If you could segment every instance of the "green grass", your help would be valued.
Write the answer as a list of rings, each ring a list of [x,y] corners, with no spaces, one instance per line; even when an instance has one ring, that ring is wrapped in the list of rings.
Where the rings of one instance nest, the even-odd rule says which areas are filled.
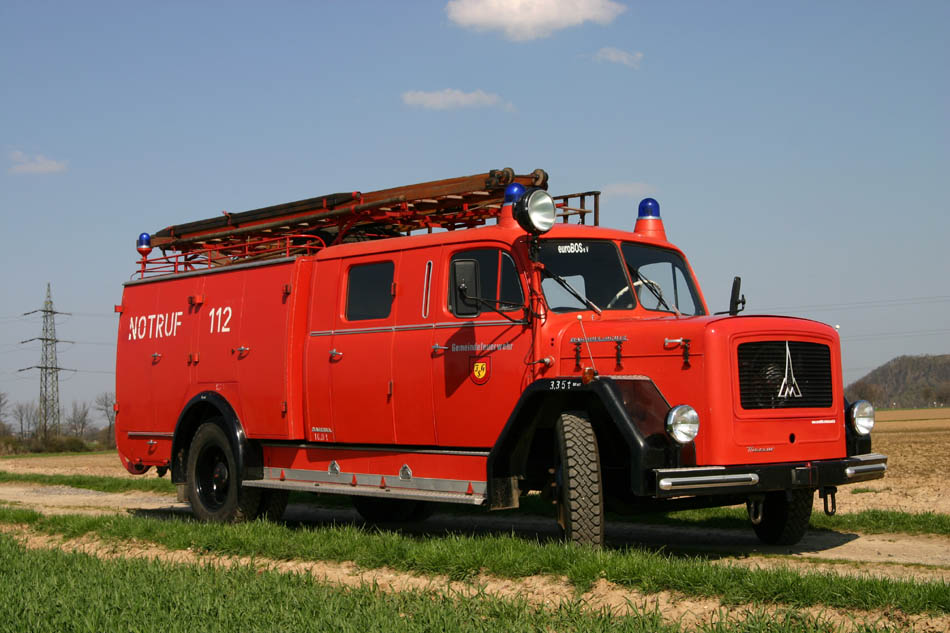
[[[636,617],[612,618],[603,613],[584,613],[577,604],[554,610],[532,607],[522,602],[446,596],[416,592],[382,593],[372,588],[344,589],[322,585],[305,576],[260,571],[247,567],[226,570],[205,566],[174,565],[134,560],[103,561],[81,554],[67,554],[55,551],[25,551],[5,536],[0,541],[0,630],[42,632],[81,631],[161,631],[169,633],[197,631],[231,633],[238,631],[328,631],[340,632],[385,631],[676,631],[674,627],[664,626],[656,613]]]
[[[80,475],[61,475],[30,473],[11,473],[0,470],[0,483],[12,482],[35,483],[47,485],[59,485],[105,492],[117,492],[138,491],[175,494],[175,485],[167,478],[126,478]]]
[[[0,460],[23,459],[29,459],[51,457],[76,456],[90,456],[111,454],[117,455],[115,448],[109,450],[87,451],[59,452],[38,453],[27,453],[7,455],[0,456]]]
[[[100,560],[85,554],[25,550],[8,537],[0,535],[0,630],[39,633],[83,631],[177,632],[292,631],[333,631],[337,633],[384,631],[441,631],[476,632],[541,631],[643,632],[676,633],[680,627],[663,622],[658,612],[651,611],[620,617],[585,609],[577,601],[554,609],[532,606],[521,600],[492,599],[482,594],[469,597],[428,592],[384,593],[370,586],[348,589],[321,584],[308,576],[262,571],[249,567],[225,569],[202,565],[178,565],[142,560]],[[738,613],[720,612],[718,621],[702,626],[699,631],[713,633],[825,633],[839,630],[826,621],[787,610],[774,614],[759,609]],[[870,633],[889,630],[883,627],[864,625],[853,630]]]
[[[176,549],[236,556],[260,556],[279,560],[292,559],[308,561],[352,561],[365,568],[385,567],[424,574],[442,574],[454,579],[469,579],[483,572],[500,577],[517,578],[540,574],[566,577],[582,592],[600,578],[648,593],[669,590],[692,596],[715,597],[729,604],[776,604],[799,608],[817,605],[850,609],[898,609],[906,613],[950,613],[950,587],[947,583],[844,577],[829,573],[801,573],[781,568],[762,570],[720,565],[699,557],[678,557],[632,548],[599,551],[553,542],[534,542],[514,536],[416,536],[351,526],[292,527],[262,522],[234,525],[200,524],[191,520],[145,518],[124,516],[45,516],[29,511],[0,508],[0,522],[29,524],[35,530],[71,537],[86,535],[123,542],[134,539]]]

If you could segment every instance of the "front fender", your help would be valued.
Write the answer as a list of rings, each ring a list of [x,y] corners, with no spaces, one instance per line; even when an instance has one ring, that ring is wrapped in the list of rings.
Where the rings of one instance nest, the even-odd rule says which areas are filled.
[[[602,462],[611,467],[620,467],[629,472],[629,492],[640,495],[649,494],[649,474],[656,468],[688,466],[695,464],[695,446],[691,443],[682,447],[670,439],[665,431],[665,419],[671,407],[652,380],[644,376],[600,377],[586,384],[576,377],[537,380],[524,391],[490,453],[487,462],[489,498],[494,506],[495,499],[504,499],[504,492],[497,489],[506,486],[514,478],[525,477],[531,448],[537,431],[553,426],[561,412],[581,410],[588,413],[598,438]]]
[[[259,479],[263,478],[261,450],[256,444],[248,441],[241,423],[233,408],[224,396],[216,392],[206,391],[196,395],[185,405],[176,423],[172,446],[172,481],[177,484],[186,483],[186,473],[187,455],[192,439],[200,425],[214,419],[227,435],[237,463],[237,468],[242,480]]]

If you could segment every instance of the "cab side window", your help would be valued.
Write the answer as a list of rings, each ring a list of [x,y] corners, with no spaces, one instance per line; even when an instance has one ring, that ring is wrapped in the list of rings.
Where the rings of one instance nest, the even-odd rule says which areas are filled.
[[[386,261],[353,266],[349,269],[347,277],[347,294],[345,314],[347,320],[351,321],[386,318],[390,315],[393,301],[392,293],[394,273],[394,262]]]
[[[462,251],[454,254],[451,259],[452,264],[458,260],[473,260],[478,263],[480,294],[480,298],[490,302],[503,312],[521,309],[524,302],[522,289],[514,262],[509,254],[499,249],[484,248]],[[449,297],[449,310],[457,316],[455,304],[456,297],[453,267],[450,263]],[[483,304],[481,308],[482,313],[491,309]]]

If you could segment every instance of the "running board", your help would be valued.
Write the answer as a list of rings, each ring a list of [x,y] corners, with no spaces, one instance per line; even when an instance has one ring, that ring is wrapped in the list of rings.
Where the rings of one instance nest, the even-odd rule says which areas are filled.
[[[483,494],[468,494],[443,491],[419,490],[400,488],[377,488],[344,484],[316,482],[267,480],[245,480],[242,485],[246,487],[284,490],[326,494],[337,494],[341,495],[414,500],[474,505],[484,505],[487,497]]]

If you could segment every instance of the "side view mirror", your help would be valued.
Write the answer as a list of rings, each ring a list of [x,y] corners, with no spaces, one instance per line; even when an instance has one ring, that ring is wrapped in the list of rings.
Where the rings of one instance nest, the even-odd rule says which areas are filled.
[[[741,286],[741,277],[737,276],[734,278],[731,293],[729,308],[729,314],[735,316],[745,308],[746,300],[744,296],[740,294]]]
[[[456,316],[463,317],[473,317],[480,315],[480,307],[477,299],[480,295],[478,263],[476,260],[460,260],[452,262],[452,275],[454,280],[453,301],[453,311]]]

